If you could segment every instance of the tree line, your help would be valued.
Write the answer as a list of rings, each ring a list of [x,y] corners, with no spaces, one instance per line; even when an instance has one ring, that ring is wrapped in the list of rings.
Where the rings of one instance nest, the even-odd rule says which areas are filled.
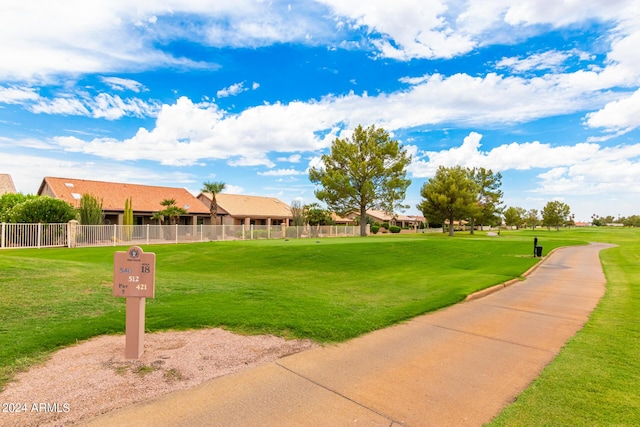
[[[393,215],[395,209],[409,208],[403,203],[410,180],[406,178],[406,170],[411,161],[411,155],[383,129],[372,125],[364,129],[360,124],[349,138],[335,138],[329,154],[323,155],[321,166],[310,168],[309,179],[317,185],[315,196],[327,205],[328,209],[342,216],[358,214],[360,218],[365,218],[367,209],[378,209]],[[534,209],[529,211],[516,207],[503,208],[502,174],[485,168],[445,167],[440,165],[435,175],[423,185],[420,192],[422,199],[417,207],[431,225],[439,225],[449,229],[449,234],[453,235],[456,223],[468,224],[472,234],[476,227],[501,225],[503,217],[506,225],[521,226],[529,223],[534,227],[540,224],[557,228],[573,221],[569,205],[558,201],[551,201],[539,212]],[[366,234],[366,221],[361,221],[361,236]]]

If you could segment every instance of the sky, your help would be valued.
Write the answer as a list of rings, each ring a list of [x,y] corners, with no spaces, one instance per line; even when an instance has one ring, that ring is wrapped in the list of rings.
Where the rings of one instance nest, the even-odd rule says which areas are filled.
[[[357,125],[382,127],[413,156],[406,176],[413,181],[406,194],[407,214],[419,214],[420,190],[440,166],[483,167],[502,174],[503,205],[541,210],[548,201],[558,200],[569,205],[576,221],[590,221],[592,215],[621,217],[640,213],[640,7],[637,0],[322,0],[312,1],[202,0],[24,0],[0,4],[0,173],[10,173],[19,193],[35,194],[45,176],[87,179],[186,188],[196,196],[206,181],[226,182],[228,193],[276,197],[285,202],[316,202],[307,169],[318,165],[335,139],[349,137]]]

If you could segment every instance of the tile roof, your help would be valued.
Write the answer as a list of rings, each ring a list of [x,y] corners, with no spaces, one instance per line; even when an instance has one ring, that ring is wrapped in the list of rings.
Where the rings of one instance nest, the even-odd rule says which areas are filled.
[[[48,186],[51,196],[61,199],[75,206],[79,204],[79,198],[84,194],[90,194],[103,201],[103,211],[123,211],[126,199],[131,197],[134,212],[155,212],[165,209],[160,203],[165,199],[175,199],[177,207],[182,207],[190,214],[198,214],[209,215],[209,209],[186,189],[180,188],[141,185],[67,178],[45,177],[37,194],[43,194]]]
[[[16,191],[13,181],[10,175],[8,174],[0,174],[0,195],[7,193],[15,193]]]
[[[226,213],[233,217],[270,218],[292,218],[291,209],[288,205],[276,198],[258,196],[238,195],[223,193],[216,194],[216,199],[218,206],[218,213]],[[200,193],[208,199],[211,199],[211,193]]]
[[[393,219],[397,221],[407,221],[411,222],[423,220],[425,219],[423,217],[415,216],[409,216],[402,214],[397,214],[393,215],[379,210],[367,210],[367,214],[372,217],[378,219],[385,221],[389,221]]]

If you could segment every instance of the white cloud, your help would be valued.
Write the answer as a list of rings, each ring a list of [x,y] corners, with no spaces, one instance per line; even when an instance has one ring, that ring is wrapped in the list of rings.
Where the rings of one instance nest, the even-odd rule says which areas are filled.
[[[441,151],[428,151],[417,153],[410,168],[413,175],[417,177],[432,177],[439,166],[451,167],[458,165],[465,167],[483,167],[498,171],[504,171],[513,169],[524,170],[535,168],[549,168],[562,166],[592,158],[600,152],[600,145],[583,143],[572,146],[554,146],[538,142],[514,143],[497,146],[489,151],[482,151],[480,142],[483,136],[476,132],[471,132],[464,140],[460,146]]]
[[[99,73],[136,70],[167,66],[211,67],[215,64],[201,64],[186,58],[176,57],[164,52],[161,47],[169,40],[182,39],[219,47],[254,47],[283,42],[308,42],[333,36],[333,23],[328,20],[319,20],[312,10],[319,6],[295,7],[289,12],[283,2],[257,2],[248,0],[209,2],[197,0],[169,0],[161,2],[149,0],[94,0],[90,2],[71,0],[57,3],[44,0],[24,0],[3,4],[0,16],[0,57],[6,58],[0,70],[0,79],[29,79],[69,73]]]
[[[81,97],[71,94],[50,99],[40,97],[37,103],[31,105],[27,103],[27,108],[34,113],[86,116],[96,118],[103,118],[109,120],[115,120],[127,116],[141,117],[155,116],[159,110],[157,103],[144,101],[138,98],[130,98],[122,99],[121,96],[101,93],[92,98]]]
[[[39,99],[39,94],[32,88],[26,87],[10,86],[8,87],[0,87],[0,103],[11,104],[21,104],[28,101],[34,101]]]
[[[47,99],[41,98],[38,103],[28,108],[34,113],[54,114],[67,115],[89,116],[90,112],[80,100],[73,98],[63,98]]]
[[[555,51],[548,51],[542,53],[529,56],[525,58],[511,57],[505,57],[496,64],[496,67],[501,68],[507,68],[516,72],[525,72],[533,70],[551,70],[556,71],[560,70],[562,66],[570,55],[566,53]]]
[[[233,166],[263,165],[274,167],[266,153],[314,152],[328,147],[334,139],[347,133],[358,124],[374,123],[392,132],[398,129],[445,123],[493,125],[519,123],[556,115],[598,108],[623,95],[619,93],[598,91],[612,82],[604,69],[601,73],[582,72],[545,76],[529,80],[518,77],[506,77],[495,74],[480,77],[458,74],[448,77],[437,75],[407,78],[406,82],[416,83],[405,90],[376,96],[350,94],[342,96],[327,96],[319,101],[267,104],[249,108],[238,114],[224,112],[211,102],[196,104],[186,97],[179,98],[175,104],[160,107],[135,99],[123,100],[117,96],[102,95],[88,101],[50,106],[50,111],[64,111],[62,107],[69,108],[67,114],[86,108],[92,116],[113,119],[126,115],[147,116],[159,111],[155,125],[152,129],[142,128],[130,139],[118,140],[101,138],[86,142],[72,136],[55,139],[67,150],[109,157],[116,153],[122,160],[145,159],[176,165],[195,164],[201,159],[226,159]],[[46,111],[50,101],[38,104],[39,111]],[[537,146],[533,142],[527,149],[534,152]]]
[[[640,189],[633,184],[640,180],[640,144],[602,147],[597,144],[584,143],[573,146],[554,146],[538,142],[514,143],[498,146],[488,151],[482,151],[480,142],[483,136],[475,132],[471,132],[460,146],[441,151],[418,153],[409,169],[413,177],[431,178],[439,166],[451,167],[458,165],[465,167],[484,167],[497,172],[528,169],[546,169],[538,175],[540,182],[535,192],[547,194],[586,194],[639,193]]]
[[[392,2],[381,0],[375,0],[364,2],[346,2],[339,0],[320,0],[324,3],[331,6],[338,19],[347,19],[346,24],[355,27],[366,27],[373,31],[379,32],[383,37],[372,41],[377,47],[382,56],[403,60],[415,58],[448,58],[471,51],[477,45],[466,33],[454,30],[453,25],[447,18],[449,7],[446,1],[434,0],[403,0]]]
[[[230,85],[229,87],[217,91],[217,98],[221,98],[238,95],[239,94],[243,92],[249,90],[246,88],[244,88],[244,82],[241,82]]]
[[[245,191],[244,187],[236,185],[230,184],[226,184],[223,193],[234,194],[243,194]]]
[[[264,172],[258,172],[259,177],[260,176],[288,176],[301,175],[305,175],[306,173],[305,171],[301,171],[290,168],[288,169],[280,169],[272,170]]]
[[[534,0],[470,0],[464,3],[448,0],[373,0],[365,2],[345,2],[341,0],[320,0],[297,5],[278,0],[271,2],[244,0],[211,3],[198,0],[169,0],[162,2],[147,0],[94,0],[89,3],[76,0],[57,2],[42,0],[25,0],[4,5],[0,19],[0,57],[7,59],[0,70],[0,79],[19,80],[73,73],[100,73],[152,69],[160,66],[213,67],[217,65],[200,63],[185,57],[177,57],[162,50],[168,41],[181,40],[217,47],[257,47],[280,43],[325,44],[330,47],[363,48],[375,47],[380,56],[405,60],[416,58],[452,58],[489,44],[514,42],[525,26],[533,36],[539,23],[560,27],[592,19],[616,24],[612,39],[614,49],[609,56],[610,61],[626,64],[624,72],[630,72],[640,59],[638,51],[637,5],[634,0],[613,0],[604,3],[600,0],[568,1]],[[139,87],[123,81],[112,81],[115,85],[135,91]],[[345,30],[352,30],[362,37],[361,42],[351,34],[345,34]]]
[[[127,79],[115,77],[102,77],[101,79],[114,90],[123,91],[127,90],[132,91],[138,93],[146,89],[143,84],[137,81],[131,79]]]
[[[301,155],[299,154],[294,154],[287,157],[279,157],[278,156],[277,161],[280,162],[299,163],[301,159]]]
[[[591,127],[598,128],[604,128],[608,132],[616,132],[616,135],[627,132],[640,127],[640,89],[631,95],[631,96],[608,103],[601,110],[586,114],[586,124]]]

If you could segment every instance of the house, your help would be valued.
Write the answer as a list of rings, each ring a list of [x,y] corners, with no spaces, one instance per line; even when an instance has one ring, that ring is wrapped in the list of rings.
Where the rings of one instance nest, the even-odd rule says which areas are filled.
[[[131,197],[134,219],[134,224],[139,225],[156,223],[152,218],[153,214],[165,209],[161,202],[167,199],[174,199],[177,206],[186,210],[188,214],[180,216],[177,223],[183,225],[194,225],[202,223],[210,223],[210,213],[208,208],[188,191],[183,188],[164,187],[66,178],[44,177],[38,191],[38,195],[47,195],[67,202],[78,208],[82,195],[87,194],[91,195],[102,201],[105,217],[104,224],[123,224],[125,201]]]
[[[16,193],[16,189],[14,185],[13,181],[10,175],[8,174],[0,174],[0,196],[7,193]]]
[[[345,217],[343,217],[334,212],[331,212],[331,220],[337,225],[356,225],[357,223],[356,219],[358,215],[352,215]]]
[[[218,207],[217,214],[221,219],[221,223],[225,225],[278,225],[285,224],[287,227],[292,219],[291,207],[276,198],[257,196],[239,195],[220,193],[215,195]],[[201,193],[196,197],[210,210],[212,198],[211,193]]]
[[[421,222],[425,222],[424,217],[414,216],[409,216],[401,214],[389,214],[389,213],[377,210],[367,210],[367,215],[371,218],[376,222],[381,223],[387,222],[391,225],[396,225],[402,228],[414,228],[419,226]]]

